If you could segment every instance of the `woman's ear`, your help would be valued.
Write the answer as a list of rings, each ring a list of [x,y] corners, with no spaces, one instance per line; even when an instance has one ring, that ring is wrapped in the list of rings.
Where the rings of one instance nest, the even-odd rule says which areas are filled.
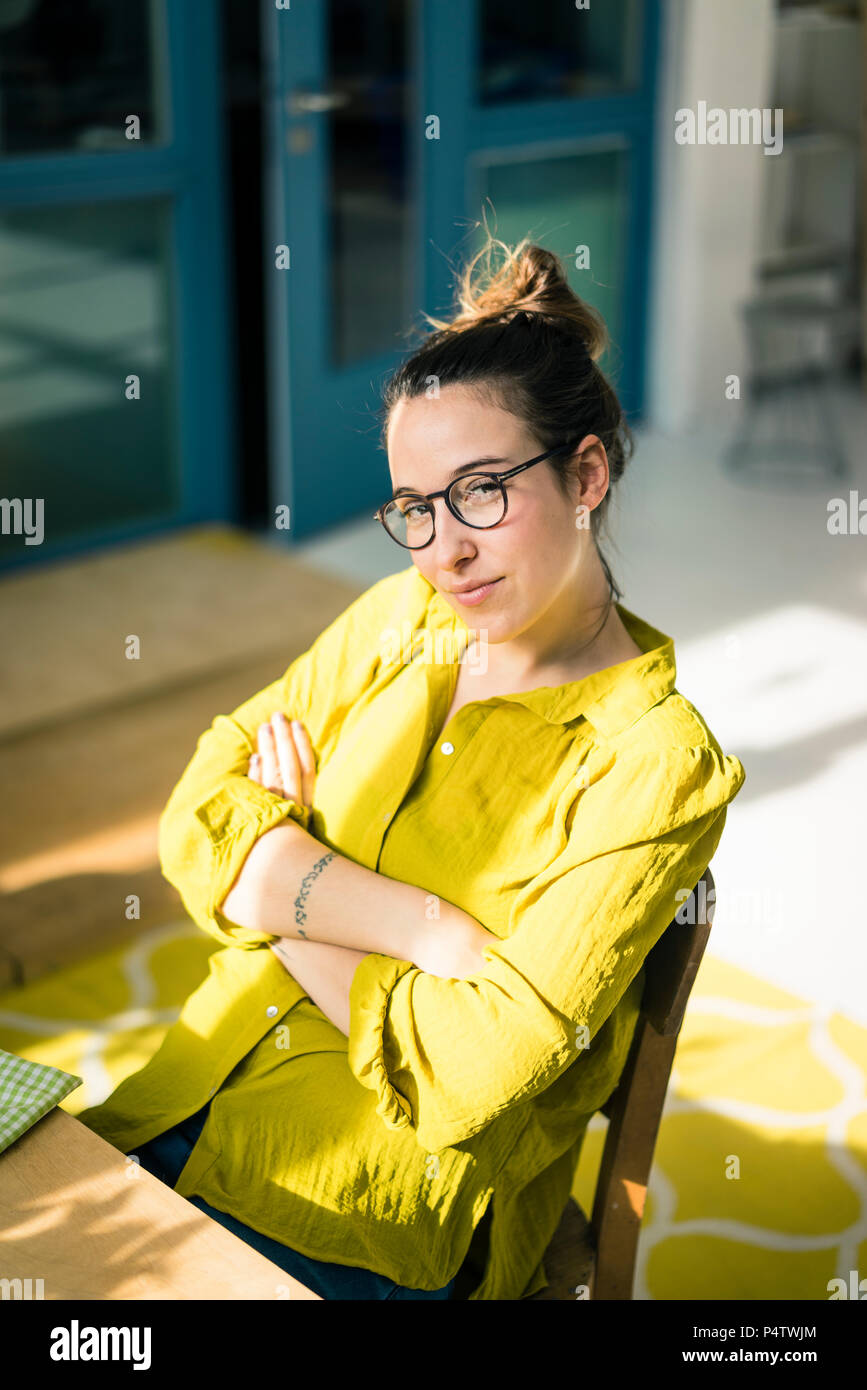
[[[591,434],[584,437],[567,461],[570,497],[576,507],[583,505],[591,512],[602,501],[609,487],[609,470],[606,450],[598,436]]]

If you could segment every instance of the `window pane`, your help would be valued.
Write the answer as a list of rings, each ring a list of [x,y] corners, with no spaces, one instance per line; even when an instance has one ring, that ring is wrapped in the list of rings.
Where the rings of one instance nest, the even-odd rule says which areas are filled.
[[[86,0],[59,5],[52,0],[18,0],[0,9],[0,155],[29,155],[70,151],[135,150],[143,145],[168,141],[165,101],[155,86],[158,66],[153,55],[165,53],[162,0]],[[139,139],[126,138],[128,116],[140,117]]]
[[[642,0],[597,0],[587,9],[578,9],[571,3],[527,5],[526,0],[479,0],[479,101],[483,104],[516,101],[601,96],[637,86]]]
[[[0,214],[0,260],[4,288],[0,304],[0,495],[7,498],[43,498],[46,545],[116,524],[166,516],[181,506],[175,422],[170,293],[170,200],[6,210]],[[3,536],[4,554],[32,554],[38,550],[19,535]],[[127,376],[140,377],[140,399],[127,399]]]
[[[622,358],[623,298],[626,258],[628,149],[620,146],[581,154],[490,164],[481,169],[481,198],[490,197],[495,218],[488,217],[494,235],[510,246],[528,235],[560,256],[573,290],[603,314],[613,344],[598,362],[607,373],[619,367]],[[577,268],[576,248],[583,246],[589,248],[589,268]],[[473,253],[484,243],[482,229],[475,229]]]
[[[332,364],[346,365],[401,348],[400,333],[410,312],[409,289],[411,270],[406,131],[412,92],[406,60],[408,6],[401,0],[329,0],[330,87],[344,100],[329,117],[331,248]]]

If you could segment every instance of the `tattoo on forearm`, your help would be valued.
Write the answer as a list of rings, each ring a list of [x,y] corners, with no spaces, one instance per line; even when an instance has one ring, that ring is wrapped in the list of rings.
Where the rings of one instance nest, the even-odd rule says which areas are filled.
[[[306,934],[301,928],[300,924],[308,919],[304,907],[304,902],[308,894],[313,881],[322,871],[329,861],[336,857],[332,851],[324,855],[303,878],[299,895],[295,900],[295,920],[298,925],[298,935],[307,940]]]

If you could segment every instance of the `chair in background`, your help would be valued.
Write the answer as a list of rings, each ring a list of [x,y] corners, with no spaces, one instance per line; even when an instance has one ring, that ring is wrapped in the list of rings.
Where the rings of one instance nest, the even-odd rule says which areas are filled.
[[[766,291],[740,305],[748,337],[750,363],[746,395],[738,428],[723,454],[724,465],[743,482],[775,481],[779,485],[808,484],[852,476],[839,422],[839,407],[833,393],[836,377],[844,378],[841,360],[859,327],[858,311],[850,297],[837,302],[805,293],[771,294]]]

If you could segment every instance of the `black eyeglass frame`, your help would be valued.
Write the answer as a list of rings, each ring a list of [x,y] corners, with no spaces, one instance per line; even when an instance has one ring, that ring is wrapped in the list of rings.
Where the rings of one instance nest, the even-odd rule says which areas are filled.
[[[508,493],[502,485],[504,481],[548,458],[567,449],[574,449],[577,440],[557,445],[530,460],[502,473],[467,473],[453,479],[446,489],[426,495],[418,494],[419,499],[428,504],[427,509],[430,513],[433,527],[432,534],[428,541],[419,546],[410,546],[397,539],[388,528],[384,518],[385,509],[392,503],[402,499],[392,497],[373,514],[373,519],[379,520],[391,540],[407,549],[424,549],[435,540],[436,522],[435,510],[431,504],[436,498],[443,497],[449,511],[459,522],[475,529],[492,529],[504,520],[508,511]],[[497,482],[503,499],[503,514],[496,522],[483,527],[467,521],[457,511],[451,500],[451,491],[457,484],[466,482],[478,476]]]

